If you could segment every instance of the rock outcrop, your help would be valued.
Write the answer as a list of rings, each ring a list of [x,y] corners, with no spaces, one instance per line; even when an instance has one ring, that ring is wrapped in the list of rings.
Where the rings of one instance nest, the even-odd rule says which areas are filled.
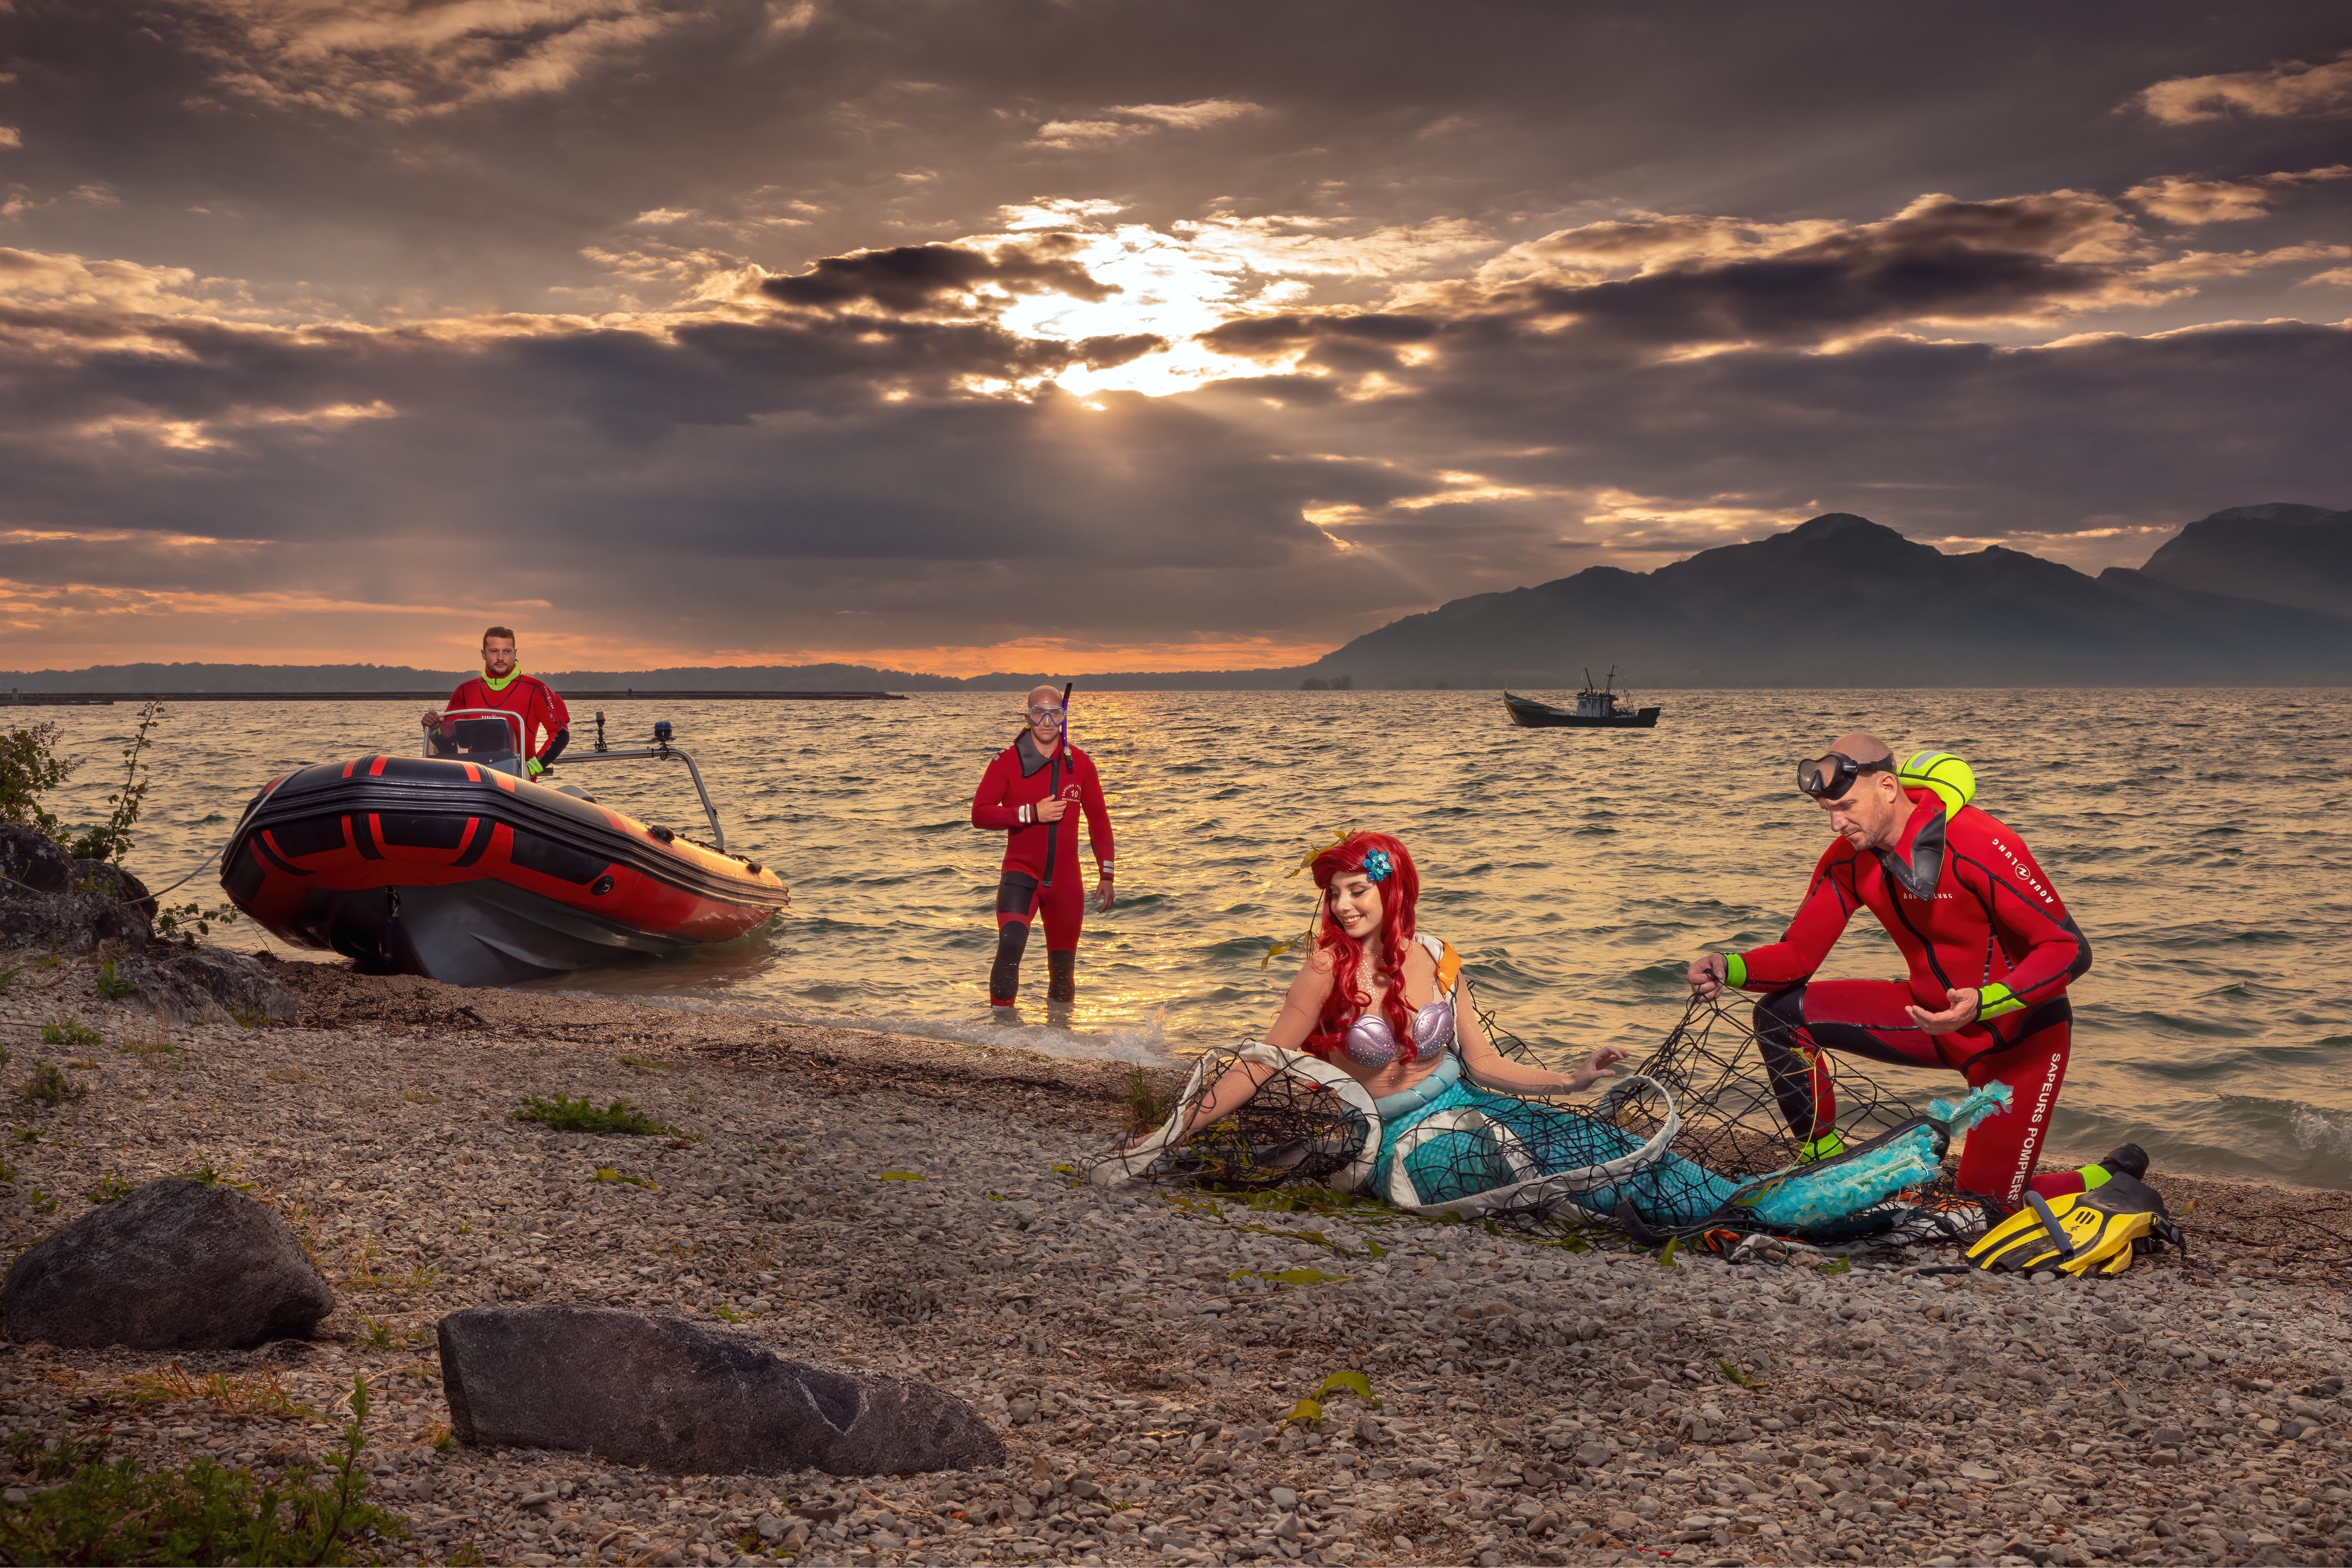
[[[754,1339],[678,1319],[583,1305],[464,1309],[440,1320],[439,1341],[444,1384],[456,1435],[468,1444],[583,1450],[620,1463],[685,1474],[778,1473],[809,1467],[845,1476],[991,1468],[1005,1462],[1004,1445],[970,1405],[931,1385],[876,1373],[824,1368],[785,1359]]]
[[[104,861],[76,859],[38,830],[13,822],[0,822],[0,948],[42,946],[84,953],[109,941],[120,942],[127,952],[142,951],[150,942],[156,904],[138,879]]]
[[[0,1288],[9,1339],[80,1348],[121,1345],[142,1350],[176,1351],[247,1349],[273,1339],[306,1337],[334,1307],[334,1295],[284,1219],[235,1189],[167,1178],[81,1215],[18,1257]]]
[[[251,955],[214,948],[184,949],[159,943],[120,966],[122,976],[140,985],[136,999],[179,1023],[235,1017],[251,1022],[257,1015],[273,1023],[292,1023],[299,1010],[298,1001],[266,963]]]

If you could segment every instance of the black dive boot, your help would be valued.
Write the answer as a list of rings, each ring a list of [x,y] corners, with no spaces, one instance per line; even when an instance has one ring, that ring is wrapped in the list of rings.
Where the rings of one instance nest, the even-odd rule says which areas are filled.
[[[990,994],[992,1006],[1000,1021],[1010,1015],[1018,1019],[1014,1010],[1019,986],[1021,966],[1031,928],[1026,922],[1012,922],[1000,927],[998,949],[990,976]]]
[[[2144,1181],[2148,1168],[2149,1157],[2140,1145],[2126,1142],[2101,1159],[2097,1163],[2111,1175],[2119,1174],[2129,1176],[2136,1181]]]
[[[1049,973],[1048,1003],[1068,1005],[1075,1002],[1075,951],[1059,952],[1048,950]]]

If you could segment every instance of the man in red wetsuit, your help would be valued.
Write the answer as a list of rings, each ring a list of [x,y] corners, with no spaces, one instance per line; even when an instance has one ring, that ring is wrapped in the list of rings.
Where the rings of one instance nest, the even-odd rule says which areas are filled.
[[[541,680],[519,671],[517,640],[510,627],[491,626],[484,633],[481,648],[485,673],[462,681],[451,694],[446,710],[483,709],[511,712],[521,717],[527,773],[534,778],[555,763],[568,742],[568,710],[562,698]],[[423,726],[430,729],[443,722],[442,711],[427,711],[422,718]]]
[[[1082,809],[1098,870],[1095,896],[1098,911],[1113,907],[1114,842],[1099,779],[1091,758],[1066,741],[1064,694],[1049,685],[1030,691],[1025,709],[1026,724],[1014,742],[992,760],[973,796],[971,817],[974,827],[1009,832],[995,906],[1000,938],[990,981],[991,1003],[997,1008],[1013,1008],[1017,999],[1020,967],[1034,915],[1043,914],[1047,942],[1050,1005],[1074,1002],[1076,952],[1085,912],[1083,879],[1078,861],[1078,815],[1069,809],[1074,803]]]
[[[1712,998],[1727,985],[1768,994],[1756,1006],[1757,1034],[1780,1108],[1809,1159],[1842,1152],[1826,1049],[1885,1062],[1955,1069],[1974,1088],[1997,1079],[2012,1089],[2011,1104],[1969,1131],[1957,1178],[1960,1190],[2016,1207],[2029,1188],[2047,1199],[2103,1184],[2114,1171],[2144,1176],[2147,1155],[2127,1144],[2095,1166],[2037,1175],[2034,1168],[2068,1061],[2072,1022],[2066,985],[2091,966],[2091,947],[2019,835],[1973,805],[1953,805],[1934,788],[1906,789],[1886,744],[1866,734],[1849,734],[1821,760],[1799,766],[1800,787],[1825,810],[1837,838],[1822,856],[1801,906],[1780,941],[1742,954],[1706,953],[1689,966],[1693,991]],[[1865,906],[1882,923],[1909,964],[1906,982],[1811,979],[1853,915]]]

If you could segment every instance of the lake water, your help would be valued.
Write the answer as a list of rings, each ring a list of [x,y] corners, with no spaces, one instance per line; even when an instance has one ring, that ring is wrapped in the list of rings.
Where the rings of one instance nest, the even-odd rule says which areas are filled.
[[[1980,778],[1979,805],[2022,832],[2095,945],[2095,968],[2074,986],[2076,1047],[2056,1120],[2056,1149],[2088,1158],[2129,1137],[2166,1166],[2352,1188],[2352,1011],[2341,977],[2352,946],[2352,691],[1663,692],[1655,731],[1516,731],[1492,692],[1085,693],[1073,704],[1074,733],[1101,766],[1118,837],[1119,907],[1088,918],[1073,1028],[1045,1025],[1042,940],[1033,942],[1019,1044],[1058,1053],[1162,1060],[1264,1030],[1291,967],[1260,968],[1270,943],[1305,927],[1312,884],[1286,875],[1306,849],[1344,826],[1381,827],[1409,843],[1423,871],[1423,928],[1462,950],[1481,998],[1538,1052],[1558,1059],[1611,1042],[1646,1051],[1681,1015],[1685,963],[1704,946],[1751,946],[1777,937],[1827,836],[1822,813],[1790,788],[1792,761],[1853,727],[1967,756]],[[1019,723],[1013,696],[945,694],[874,704],[641,701],[606,704],[616,739],[668,717],[710,781],[731,845],[770,863],[793,885],[793,907],[766,932],[691,960],[577,976],[569,988],[645,994],[667,1003],[1003,1041],[985,998],[1000,837],[968,826],[971,789]],[[417,747],[413,704],[180,704],[159,731],[150,805],[131,868],[160,887],[216,848],[260,782],[306,763]],[[57,803],[70,820],[100,816],[135,707],[47,710],[88,763]],[[567,773],[631,814],[690,828],[698,816],[682,769],[614,763]],[[1833,952],[1824,975],[1894,976],[1902,969],[1892,945],[1865,916]],[[1944,1092],[1954,1080],[1872,1069],[1903,1089]],[[180,893],[220,897],[211,871]],[[225,940],[258,946],[249,924]]]

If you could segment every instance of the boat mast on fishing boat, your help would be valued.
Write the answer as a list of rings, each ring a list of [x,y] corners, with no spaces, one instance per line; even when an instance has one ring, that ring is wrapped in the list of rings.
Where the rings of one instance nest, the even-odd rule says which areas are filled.
[[[1517,696],[1507,690],[1502,695],[1513,724],[1524,727],[1655,728],[1661,707],[1632,708],[1632,693],[1614,691],[1615,667],[1612,666],[1605,683],[1597,689],[1591,680],[1589,667],[1584,671],[1584,688],[1579,692],[1577,707],[1572,710]]]

